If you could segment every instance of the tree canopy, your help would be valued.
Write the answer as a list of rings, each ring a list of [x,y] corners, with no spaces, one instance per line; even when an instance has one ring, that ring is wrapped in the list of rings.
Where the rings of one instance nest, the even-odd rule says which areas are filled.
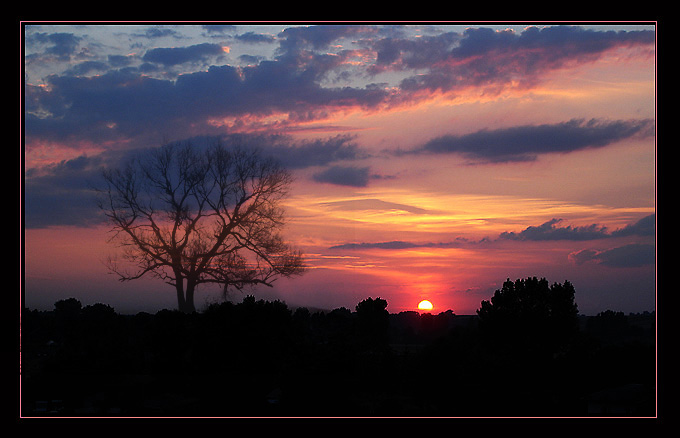
[[[226,146],[217,143],[207,148],[199,148],[186,144],[168,144],[132,162],[122,169],[109,169],[104,172],[105,187],[99,190],[99,205],[112,227],[113,239],[123,248],[123,264],[116,258],[111,258],[108,264],[110,271],[118,275],[121,281],[135,280],[149,274],[173,286],[176,290],[179,311],[194,312],[194,291],[199,284],[216,284],[225,289],[261,284],[269,286],[278,277],[289,277],[302,274],[304,270],[302,255],[285,242],[280,232],[284,224],[284,211],[280,205],[292,181],[291,175],[274,160],[262,156],[257,150]]]
[[[562,347],[578,329],[578,310],[575,300],[575,289],[569,281],[551,284],[544,278],[531,277],[514,281],[507,279],[500,290],[496,290],[490,301],[483,300],[477,312],[480,319],[480,325],[488,340],[509,350],[516,349],[524,352],[528,350],[554,353]]]

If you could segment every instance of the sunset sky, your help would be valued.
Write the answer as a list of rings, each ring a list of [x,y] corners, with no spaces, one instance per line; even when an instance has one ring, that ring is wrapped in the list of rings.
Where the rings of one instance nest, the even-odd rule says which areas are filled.
[[[309,270],[303,277],[276,281],[275,286],[231,295],[239,303],[244,295],[283,300],[291,307],[350,308],[369,296],[386,299],[390,313],[416,309],[422,299],[432,301],[434,314],[450,309],[457,314],[473,314],[507,278],[544,277],[550,282],[572,282],[580,313],[593,314],[609,309],[629,313],[656,309],[656,36],[654,23],[347,23],[138,24],[134,23],[71,24],[22,22],[24,75],[23,125],[24,129],[24,286],[26,307],[50,311],[57,300],[75,296],[85,305],[102,302],[125,314],[177,307],[173,288],[150,278],[121,284],[101,262],[117,249],[107,243],[108,229],[96,207],[91,187],[99,182],[102,167],[115,166],[142,149],[188,139],[199,146],[215,138],[255,146],[281,160],[296,178],[285,204],[288,220],[283,235],[304,253]],[[198,310],[221,298],[218,289],[202,288],[195,297]]]

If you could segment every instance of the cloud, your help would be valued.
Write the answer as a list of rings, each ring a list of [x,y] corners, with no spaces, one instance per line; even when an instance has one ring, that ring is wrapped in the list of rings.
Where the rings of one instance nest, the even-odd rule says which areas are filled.
[[[153,26],[145,30],[142,34],[138,34],[137,36],[141,36],[152,39],[167,37],[171,37],[180,38],[177,31],[169,28],[165,28],[157,26]]]
[[[531,52],[534,56],[549,60],[554,60],[567,57],[576,58],[600,53],[613,47],[655,43],[655,31],[604,31],[584,28],[576,26],[553,26],[540,28],[534,26],[530,26],[520,33],[509,30],[494,31],[488,28],[469,28],[465,30],[464,35],[459,46],[452,51],[452,56],[458,58],[474,58],[502,51],[514,56],[521,53]],[[535,58],[522,58],[526,61]]]
[[[226,25],[208,24],[201,27],[206,31],[208,35],[216,35],[219,37],[221,37],[236,30],[236,25]]]
[[[625,236],[654,236],[655,214],[651,214],[630,225],[609,233],[607,227],[595,224],[579,227],[557,227],[563,219],[553,219],[538,226],[530,226],[518,233],[512,232],[502,232],[496,241],[504,240],[523,241],[586,241]],[[569,254],[569,260],[578,265],[592,261],[608,266],[636,266],[650,262],[648,245],[642,245],[632,244],[606,251],[584,250]],[[492,243],[493,239],[485,238],[475,241],[460,237],[456,237],[453,241],[445,242],[437,242],[417,243],[402,241],[394,241],[370,243],[350,243],[335,245],[331,249],[359,250],[364,249],[390,249],[394,250],[416,248],[456,248],[465,245]],[[376,199],[341,201],[323,204],[336,209],[349,210],[396,210],[408,211],[414,214],[427,214],[429,211],[409,206],[387,202]]]
[[[379,180],[394,179],[397,177],[389,175],[375,174],[370,172],[370,167],[344,166],[338,165],[334,165],[322,171],[315,173],[312,177],[313,181],[338,185],[356,187],[367,187],[371,180]]]
[[[450,41],[459,43],[450,50],[426,50],[422,45],[400,46],[398,57],[393,47],[389,57],[393,68],[400,69],[410,64],[404,61],[408,55],[419,58],[419,65],[427,65],[427,58],[431,63],[430,68],[418,75],[407,78],[400,84],[402,89],[411,91],[424,90],[433,90],[449,91],[455,88],[471,86],[490,86],[507,85],[519,80],[519,87],[528,87],[534,85],[548,72],[596,60],[608,51],[618,47],[653,45],[655,41],[655,31],[602,31],[570,26],[556,26],[541,28],[531,26],[519,33],[512,30],[495,30],[488,28],[469,28],[461,35]],[[440,40],[432,40],[433,43],[441,44]]]
[[[328,115],[324,108],[334,107],[374,106],[383,101],[387,91],[376,88],[361,89],[349,87],[325,88],[318,83],[318,75],[325,71],[326,66],[312,65],[298,69],[279,62],[263,61],[257,65],[239,68],[226,65],[209,67],[207,71],[183,74],[175,80],[152,78],[128,69],[116,70],[92,77],[50,75],[47,87],[26,86],[27,116],[25,122],[27,142],[42,140],[68,140],[74,144],[79,142],[126,141],[165,136],[181,137],[213,130],[209,120],[249,115],[264,116],[279,113],[289,114],[289,124]],[[156,61],[171,64],[183,61],[201,59],[198,55],[184,55],[172,53],[159,55]]]
[[[85,75],[89,74],[93,72],[104,71],[108,70],[110,68],[108,62],[96,61],[85,61],[75,65],[71,68],[66,71],[67,74],[74,75]]]
[[[414,214],[427,214],[431,211],[424,209],[409,205],[385,201],[378,199],[358,199],[356,200],[337,201],[320,204],[334,210],[351,211],[402,211]]]
[[[393,241],[369,243],[349,243],[332,246],[328,249],[335,250],[360,250],[371,249],[392,250],[396,250],[420,248],[458,248],[467,243],[473,243],[463,238],[458,238],[451,242],[441,242],[435,243],[431,242],[423,243],[416,243],[404,241]]]
[[[499,239],[523,241],[547,241],[560,240],[583,241],[625,236],[655,236],[655,214],[651,214],[641,219],[635,223],[618,230],[611,232],[608,231],[607,227],[593,224],[587,226],[575,227],[570,226],[562,227],[556,226],[563,220],[554,218],[538,226],[530,226],[518,233],[512,232],[503,232],[499,235]]]
[[[417,245],[413,243],[401,241],[392,241],[390,242],[366,243],[351,243],[338,245],[330,247],[329,249],[359,250],[364,249],[408,249],[417,247]]]
[[[271,43],[275,41],[275,37],[272,35],[257,33],[251,31],[238,35],[236,35],[235,38],[240,41],[245,43],[254,44],[267,43]]]
[[[48,33],[39,32],[26,34],[26,45],[33,48],[44,48],[44,54],[53,56],[60,60],[69,60],[72,56],[76,54],[77,50],[82,38],[77,36],[72,33]]]
[[[40,228],[56,225],[86,225],[98,220],[99,211],[96,207],[91,187],[101,180],[101,167],[120,167],[130,160],[135,159],[155,148],[136,148],[107,151],[95,156],[81,156],[46,166],[30,168],[24,173],[24,215],[26,228]],[[197,149],[203,149],[216,142],[221,142],[226,145],[239,145],[243,147],[257,149],[265,156],[274,158],[281,162],[284,167],[294,170],[316,166],[324,166],[339,161],[351,160],[363,158],[366,154],[359,149],[351,136],[338,136],[310,141],[294,141],[291,137],[280,135],[233,134],[221,136],[200,136],[188,138],[177,143],[187,142]],[[362,183],[362,174],[354,175],[349,174],[337,175],[337,183]],[[373,176],[369,175],[366,182]]]
[[[313,175],[313,179],[318,182],[339,185],[355,187],[367,187],[370,178],[369,167],[360,167],[342,166],[334,165],[323,171]]]
[[[26,171],[23,185],[24,191],[24,228],[41,228],[58,225],[74,225],[85,226],[97,222],[100,218],[95,202],[94,194],[91,189],[90,184],[97,179],[102,161],[102,157],[92,158],[81,156],[70,160],[66,160],[40,169],[30,169]]]
[[[339,38],[350,37],[360,35],[369,35],[373,34],[377,31],[375,27],[371,26],[355,25],[323,25],[319,26],[312,26],[292,27],[284,29],[278,36],[280,43],[280,53],[286,53],[297,52],[305,48],[324,49]]]
[[[179,141],[180,143],[189,142],[196,148],[204,148],[216,142],[220,142],[226,145],[239,145],[243,147],[256,149],[265,156],[271,157],[277,160],[288,169],[302,169],[317,166],[325,166],[335,162],[356,160],[369,157],[368,153],[360,148],[354,141],[354,137],[349,135],[338,135],[326,138],[320,138],[309,140],[296,141],[291,136],[279,134],[228,134],[215,136],[200,136],[190,137]]]
[[[504,232],[500,234],[499,239],[527,241],[564,240],[570,240],[575,241],[599,239],[609,237],[606,227],[601,227],[595,224],[589,226],[579,227],[574,227],[570,226],[564,227],[555,227],[563,219],[553,219],[538,226],[530,226],[519,233],[511,232]]]
[[[68,140],[74,144],[82,141],[101,142],[117,139],[121,140],[146,133],[154,133],[154,126],[166,126],[178,117],[183,118],[176,99],[173,85],[169,82],[141,76],[126,71],[116,71],[89,78],[84,77],[50,76],[50,92],[38,87],[26,87],[27,97],[25,127],[27,145],[33,139],[44,139],[50,141],[63,141]]]
[[[224,51],[221,45],[209,43],[204,43],[185,47],[163,48],[156,48],[147,51],[143,57],[143,61],[161,64],[165,66],[171,66],[191,62],[205,62],[213,57],[223,55]]]
[[[651,214],[651,215],[644,217],[635,223],[624,227],[624,228],[612,232],[612,236],[618,237],[621,236],[629,236],[633,235],[642,236],[655,236],[656,232],[656,214]]]
[[[585,263],[594,263],[615,268],[625,268],[638,267],[655,264],[656,260],[656,250],[654,245],[635,243],[600,251],[591,249],[587,249],[570,253],[567,258],[573,263],[577,265],[581,265]]]
[[[286,114],[288,124],[328,117],[332,111],[355,108],[374,109],[423,97],[421,91],[495,83],[502,87],[518,77],[530,83],[550,69],[574,59],[586,62],[619,45],[654,44],[654,32],[600,32],[571,27],[538,29],[530,28],[519,34],[479,29],[408,38],[401,36],[381,38],[387,31],[396,36],[395,28],[357,25],[324,25],[287,28],[275,37],[279,47],[275,58],[262,60],[247,66],[212,65],[203,71],[173,73],[166,70],[178,65],[197,62],[207,64],[224,54],[219,44],[204,43],[181,47],[155,47],[138,56],[116,54],[93,57],[95,44],[88,39],[70,34],[31,33],[27,35],[27,45],[69,59],[87,42],[88,61],[57,74],[45,75],[44,87],[26,86],[26,97],[31,106],[26,121],[27,142],[67,140],[71,143],[113,141],[135,142],[138,146],[149,138],[169,137],[180,138],[215,131],[210,120],[257,117]],[[592,122],[574,121],[563,124],[493,131],[434,139],[423,148],[429,152],[456,152],[484,161],[530,160],[547,148],[523,134],[549,136],[559,130],[571,136],[581,134],[580,138],[569,137],[573,143],[551,143],[546,147],[553,151],[568,151],[615,141],[636,128],[636,122]],[[401,82],[398,86],[330,86],[335,80],[360,77],[387,70],[419,73]],[[179,35],[176,30],[154,27],[142,35],[151,38]],[[256,34],[246,33],[238,36],[250,41],[263,39]],[[525,141],[505,143],[503,149],[498,141],[521,139]],[[481,146],[474,142],[481,139],[490,141]],[[353,49],[344,49],[340,43],[353,45]],[[205,28],[210,32],[222,29],[210,26]]]
[[[328,138],[311,140],[296,143],[287,137],[270,135],[268,136],[249,136],[251,144],[261,149],[264,153],[275,156],[286,167],[290,169],[297,169],[315,166],[320,166],[343,160],[355,160],[368,157],[367,153],[361,150],[352,137],[347,135],[339,135]]]
[[[595,119],[586,121],[582,119],[573,119],[568,121],[554,124],[528,125],[492,130],[483,130],[463,135],[446,135],[432,139],[414,152],[440,154],[451,153],[460,154],[468,158],[484,162],[503,162],[535,160],[538,154],[555,153],[566,153],[591,148],[599,148],[635,136],[649,136],[654,134],[654,121],[649,119],[608,121]]]
[[[461,40],[461,36],[454,32],[449,32],[434,36],[425,36],[417,39],[399,38],[385,38],[375,41],[372,46],[376,53],[376,64],[368,69],[373,73],[377,73],[386,70],[399,70],[429,68],[449,58],[454,44]]]

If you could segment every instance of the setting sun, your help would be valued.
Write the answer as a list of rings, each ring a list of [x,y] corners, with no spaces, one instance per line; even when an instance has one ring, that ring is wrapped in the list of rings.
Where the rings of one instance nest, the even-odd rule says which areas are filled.
[[[418,305],[418,309],[421,310],[432,310],[433,308],[433,306],[431,302],[427,300],[422,300]]]

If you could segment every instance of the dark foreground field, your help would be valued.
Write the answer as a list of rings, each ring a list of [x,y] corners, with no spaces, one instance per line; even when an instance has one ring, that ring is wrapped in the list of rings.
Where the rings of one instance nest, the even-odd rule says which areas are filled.
[[[656,393],[655,314],[651,313],[631,315],[608,311],[592,317],[578,316],[578,329],[565,343],[555,346],[548,337],[511,337],[501,343],[479,324],[479,317],[455,315],[450,311],[434,315],[409,312],[394,314],[340,308],[329,312],[289,309],[285,303],[263,301],[248,297],[238,304],[224,303],[190,315],[166,310],[154,314],[120,315],[107,305],[82,306],[75,299],[63,300],[50,312],[24,309],[21,327],[21,416],[261,417],[282,416],[380,417],[609,416],[655,416]]]

